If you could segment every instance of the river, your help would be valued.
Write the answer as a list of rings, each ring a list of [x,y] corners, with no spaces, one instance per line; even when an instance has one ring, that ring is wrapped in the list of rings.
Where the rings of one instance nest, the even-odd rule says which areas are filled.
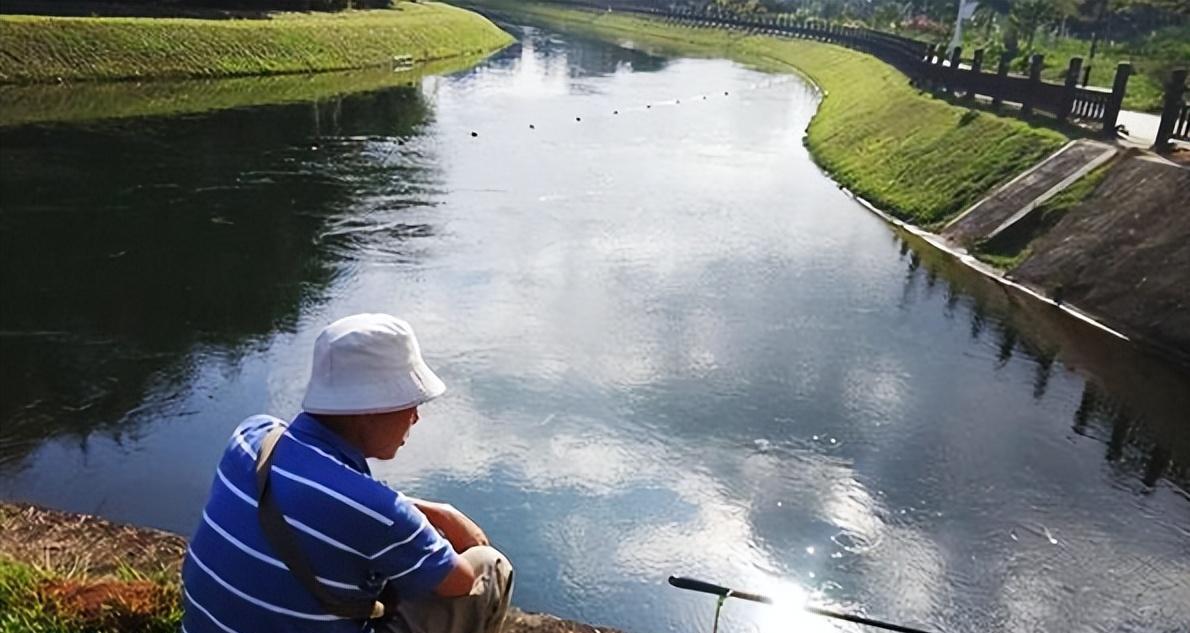
[[[641,633],[709,631],[714,599],[666,587],[668,574],[688,575],[780,596],[783,608],[728,604],[724,632],[837,630],[828,622],[790,609],[799,599],[944,631],[1184,631],[1190,628],[1190,375],[1082,322],[1015,296],[873,216],[817,169],[800,142],[819,96],[797,78],[762,74],[726,61],[670,58],[527,27],[518,44],[465,71],[331,98],[148,117],[0,127],[0,345],[4,394],[0,404],[0,496],[190,533],[231,428],[251,413],[296,414],[318,329],[337,317],[361,311],[387,311],[410,319],[449,393],[429,406],[398,459],[374,465],[377,476],[410,494],[449,500],[478,520],[518,567],[517,605]]]

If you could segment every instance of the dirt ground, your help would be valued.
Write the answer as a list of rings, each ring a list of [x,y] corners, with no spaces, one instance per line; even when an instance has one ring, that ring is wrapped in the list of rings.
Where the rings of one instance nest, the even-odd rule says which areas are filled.
[[[130,570],[148,577],[160,577],[161,573],[178,575],[186,548],[186,540],[181,536],[163,531],[115,523],[93,516],[55,511],[28,504],[0,502],[0,556],[36,566],[68,579],[86,578],[86,583],[67,581],[52,583],[45,589],[56,602],[80,603],[87,610],[105,611],[102,605],[105,601],[128,602],[149,602],[156,587],[148,582],[112,582],[117,572]],[[538,613],[527,613],[515,608],[510,611],[503,633],[621,633],[613,629],[592,626]],[[111,590],[118,583],[121,591]]]
[[[179,573],[186,546],[185,539],[177,535],[161,531],[113,523],[94,516],[58,512],[22,503],[0,503],[0,555],[36,566],[61,576],[83,576],[99,578],[115,575],[120,568],[129,568],[146,575],[156,575],[162,571]]]

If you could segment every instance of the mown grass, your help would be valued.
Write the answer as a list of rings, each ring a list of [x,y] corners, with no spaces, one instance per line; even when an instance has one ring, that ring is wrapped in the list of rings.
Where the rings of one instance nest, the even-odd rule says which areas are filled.
[[[1108,172],[1111,162],[1096,168],[1035,209],[1025,218],[993,239],[976,244],[973,253],[981,260],[1005,270],[1012,270],[1029,256],[1032,243],[1051,229],[1072,209],[1091,196]]]
[[[814,158],[838,182],[878,206],[903,219],[929,227],[940,224],[973,203],[993,187],[1029,167],[1067,141],[1062,133],[1009,118],[959,107],[913,88],[903,74],[873,57],[841,47],[814,42],[748,35],[722,30],[684,27],[640,17],[505,0],[489,0],[475,4],[522,19],[536,20],[555,28],[624,41],[670,53],[727,57],[766,70],[803,73],[825,91],[823,101],[808,130],[806,142]]]
[[[408,55],[418,62],[487,53],[509,44],[513,39],[480,15],[440,3],[415,4],[402,2],[392,9],[333,13],[278,13],[265,20],[211,20],[163,18],[0,16],[0,83],[42,83],[63,81],[200,78],[280,74],[390,66],[394,56]]]
[[[94,579],[78,576],[62,576],[0,556],[0,633],[109,633],[114,632],[173,633],[179,630],[182,615],[179,584],[174,577],[148,577],[132,570],[123,570],[114,578]]]

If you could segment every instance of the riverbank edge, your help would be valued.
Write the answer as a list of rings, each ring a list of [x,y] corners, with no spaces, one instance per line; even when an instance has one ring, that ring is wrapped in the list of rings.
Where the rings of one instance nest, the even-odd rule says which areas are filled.
[[[416,86],[427,76],[449,74],[467,69],[486,59],[485,55],[463,56],[428,62],[397,71],[381,68],[309,73],[205,79],[159,80],[143,82],[83,82],[64,85],[50,84],[0,85],[0,129],[31,124],[85,123],[94,121],[198,114],[228,109],[330,101],[350,95],[404,86]]]
[[[1048,283],[1026,283],[1013,277],[1013,269],[1001,267],[936,233],[950,220],[1019,175],[1037,166],[1073,139],[1064,132],[956,105],[909,86],[907,77],[886,64],[866,54],[825,43],[746,34],[724,29],[686,27],[653,18],[531,2],[511,4],[506,0],[469,0],[468,6],[491,15],[539,21],[543,25],[588,36],[616,40],[630,46],[688,55],[725,57],[761,70],[796,73],[817,88],[822,98],[803,139],[812,159],[840,188],[867,209],[900,230],[916,235],[929,245],[1026,300],[1035,300],[1112,336],[1133,343],[1178,365],[1190,365],[1190,351],[1158,335],[1153,327],[1131,324],[1110,311],[1089,309],[1051,295]],[[905,205],[898,191],[888,196],[879,183],[889,172],[870,165],[871,147],[898,161],[916,165],[906,170],[926,174],[910,184],[927,190],[926,200],[951,195],[951,203],[945,208],[922,209]],[[924,110],[945,109],[959,121],[948,142],[922,156],[902,156],[906,147],[896,141],[917,135],[924,126],[940,127],[938,117],[926,117]],[[1012,154],[995,164],[975,159],[963,144],[993,146],[1016,135],[1036,144],[1031,155]],[[867,60],[868,78],[861,73],[842,78],[830,74],[833,69],[805,52],[823,49]],[[985,183],[975,187],[956,186],[956,179],[929,172],[929,163],[976,176],[960,184]],[[865,144],[862,131],[873,127],[872,121],[894,123],[879,142]],[[889,91],[862,91],[856,87],[875,76]],[[964,129],[980,119],[998,122],[989,130]],[[785,48],[786,55],[765,55],[765,45]],[[1084,202],[1093,208],[1097,201],[1090,189]],[[855,97],[851,113],[840,102]],[[1155,305],[1162,298],[1138,297]],[[838,134],[839,128],[850,128],[851,134]],[[919,148],[908,145],[910,155]]]
[[[67,17],[0,14],[0,84],[28,84],[179,79],[200,79],[280,75],[402,66],[466,57],[486,56],[514,42],[514,38],[477,13],[446,4],[400,2],[390,9],[354,10],[332,13],[273,13],[265,19],[220,20],[216,19],[117,17]]]
[[[30,504],[0,501],[0,633],[37,632],[74,633],[89,625],[101,624],[105,631],[136,633],[177,630],[180,625],[180,571],[187,539],[169,532],[113,522],[95,516],[54,510]],[[546,614],[525,612],[512,607],[502,633],[620,633],[615,629],[596,627]],[[35,628],[47,621],[60,628]],[[24,604],[12,604],[24,597]]]

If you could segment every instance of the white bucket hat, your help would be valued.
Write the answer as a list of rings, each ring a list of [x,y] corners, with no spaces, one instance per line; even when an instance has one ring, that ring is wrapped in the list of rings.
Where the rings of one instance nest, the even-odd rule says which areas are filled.
[[[445,393],[445,385],[424,362],[413,330],[407,322],[387,314],[358,314],[338,320],[325,328],[315,342],[311,375],[302,405],[304,411],[315,414],[344,415],[382,413],[407,409],[432,400]]]

